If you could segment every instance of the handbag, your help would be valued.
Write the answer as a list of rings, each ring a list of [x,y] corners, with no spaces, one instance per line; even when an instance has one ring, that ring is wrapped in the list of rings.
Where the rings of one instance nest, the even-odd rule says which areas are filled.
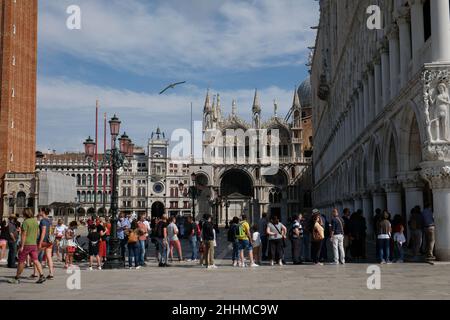
[[[314,226],[313,233],[313,240],[316,241],[322,241],[324,238],[320,232],[319,233],[315,227]],[[322,226],[319,227],[323,228]]]
[[[285,249],[286,246],[286,240],[282,233],[275,225],[271,223],[277,231],[282,237],[282,244]]]
[[[66,249],[67,245],[68,247],[68,243],[67,239],[63,238],[60,242],[59,245],[61,249]]]
[[[138,242],[138,236],[135,231],[131,231],[128,236],[128,242],[129,244],[133,244]]]

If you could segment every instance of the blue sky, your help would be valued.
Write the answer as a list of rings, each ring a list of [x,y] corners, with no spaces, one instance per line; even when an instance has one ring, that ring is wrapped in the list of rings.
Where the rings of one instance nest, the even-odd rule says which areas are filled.
[[[107,113],[109,118],[115,112],[123,122],[122,127],[138,145],[145,146],[152,131],[159,125],[169,136],[176,127],[189,129],[190,103],[194,104],[194,120],[200,120],[206,89],[211,88],[212,94],[220,93],[224,112],[230,113],[232,99],[237,99],[239,115],[249,120],[254,89],[258,87],[263,110],[263,117],[268,118],[273,114],[273,99],[278,101],[280,114],[285,114],[291,106],[294,88],[308,75],[305,65],[308,54],[307,46],[314,44],[315,33],[310,27],[318,23],[318,3],[310,0],[190,0],[57,0],[39,0],[38,124],[38,150],[54,149],[58,152],[81,151],[83,139],[94,134],[95,99],[100,99],[100,114]],[[74,4],[81,8],[81,30],[66,29],[67,7]],[[187,84],[160,96],[158,92],[168,84],[177,81],[187,81]]]

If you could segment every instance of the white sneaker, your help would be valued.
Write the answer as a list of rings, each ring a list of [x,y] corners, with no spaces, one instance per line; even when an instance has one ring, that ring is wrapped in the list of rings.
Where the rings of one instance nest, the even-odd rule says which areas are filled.
[[[102,267],[100,266],[99,265],[98,270],[102,270]]]
[[[280,266],[284,266],[283,265],[282,261],[279,261],[278,265]]]
[[[211,267],[212,269],[216,269],[219,268],[215,265],[212,265]]]
[[[255,263],[253,263],[253,265],[252,263],[250,267],[255,268],[253,267],[258,267],[260,266]]]
[[[274,266],[274,261],[271,261],[270,264],[272,266]]]
[[[89,269],[89,271],[92,271],[93,269],[94,268],[90,266]]]
[[[134,269],[138,270],[141,269],[141,266],[139,266]]]
[[[237,267],[238,264],[235,260],[232,264],[233,267]]]

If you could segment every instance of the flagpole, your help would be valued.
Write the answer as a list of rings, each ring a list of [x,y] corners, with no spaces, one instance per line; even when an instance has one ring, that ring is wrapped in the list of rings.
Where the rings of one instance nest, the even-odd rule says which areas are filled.
[[[95,130],[95,146],[94,169],[94,212],[95,210],[94,216],[97,216],[97,191],[98,185],[97,187],[98,179],[97,177],[98,173],[98,120],[99,102],[100,101],[96,100],[96,109]]]

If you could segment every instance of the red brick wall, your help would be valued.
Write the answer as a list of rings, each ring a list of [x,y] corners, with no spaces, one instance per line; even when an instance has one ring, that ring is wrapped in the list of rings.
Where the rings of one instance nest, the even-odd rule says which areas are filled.
[[[1,86],[0,109],[0,180],[6,172],[35,172],[36,124],[36,94],[37,50],[37,0],[17,0],[14,4],[14,0],[0,0],[0,30],[1,34],[0,47],[0,74]],[[13,25],[17,26],[16,31],[13,35]],[[11,96],[14,87],[15,97]],[[13,56],[15,56],[15,67],[13,63]]]

